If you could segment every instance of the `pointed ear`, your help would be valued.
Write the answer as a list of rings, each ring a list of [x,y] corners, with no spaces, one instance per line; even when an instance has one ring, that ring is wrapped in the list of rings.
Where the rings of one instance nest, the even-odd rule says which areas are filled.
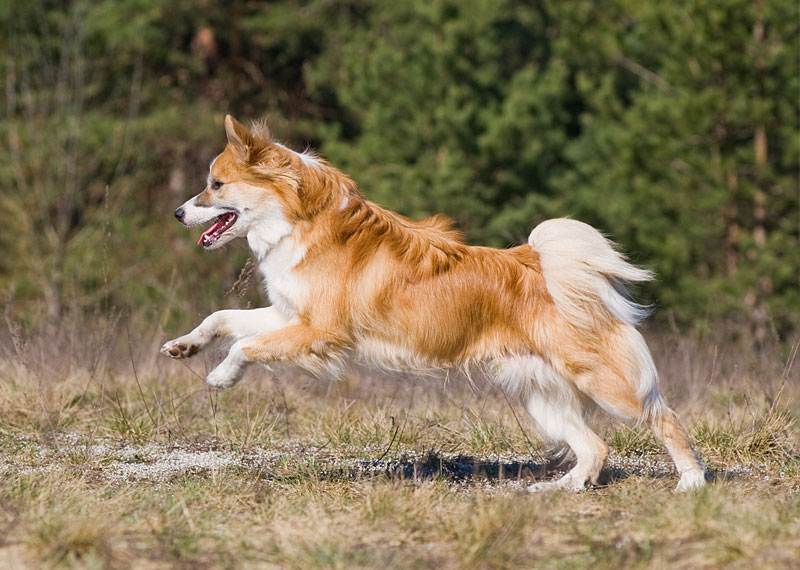
[[[243,162],[246,162],[249,154],[248,149],[252,145],[253,139],[252,135],[248,128],[240,123],[230,115],[226,115],[225,120],[225,128],[228,142],[237,158]]]

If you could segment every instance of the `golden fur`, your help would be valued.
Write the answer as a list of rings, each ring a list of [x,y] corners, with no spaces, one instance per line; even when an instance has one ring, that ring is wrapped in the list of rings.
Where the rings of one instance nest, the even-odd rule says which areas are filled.
[[[252,312],[223,311],[210,316],[195,331],[164,345],[162,352],[174,358],[190,357],[216,336],[228,335],[238,339],[224,361],[208,376],[209,383],[223,388],[235,384],[247,364],[299,366],[313,372],[338,371],[352,361],[393,370],[478,369],[525,402],[545,436],[566,442],[577,455],[577,466],[561,480],[536,484],[532,489],[559,488],[580,489],[597,478],[608,448],[584,423],[581,409],[591,402],[622,419],[648,422],[666,445],[681,472],[680,490],[702,486],[704,473],[683,430],[658,393],[655,368],[635,322],[644,315],[641,307],[625,299],[622,282],[649,279],[649,274],[628,264],[599,233],[578,221],[552,220],[537,227],[527,244],[504,250],[467,245],[448,219],[437,216],[416,223],[366,200],[348,177],[315,155],[299,154],[274,141],[265,126],[247,128],[227,116],[228,145],[211,165],[208,188],[175,212],[187,226],[205,222],[221,214],[236,213],[235,223],[218,238],[221,243],[238,236],[246,237],[258,259],[273,307]]]

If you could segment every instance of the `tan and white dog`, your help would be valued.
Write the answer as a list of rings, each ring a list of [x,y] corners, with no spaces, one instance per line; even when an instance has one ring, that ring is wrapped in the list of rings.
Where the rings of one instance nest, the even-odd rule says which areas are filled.
[[[175,215],[186,227],[213,222],[197,242],[207,249],[217,248],[237,237],[245,237],[257,259],[272,306],[253,310],[224,310],[212,314],[190,333],[164,344],[162,353],[173,358],[191,357],[219,336],[234,341],[225,359],[206,377],[209,385],[224,389],[235,385],[248,364],[297,366],[317,374],[336,374],[350,364],[415,371],[454,370],[479,371],[523,401],[544,437],[568,444],[578,460],[574,468],[558,481],[536,483],[530,490],[559,489],[580,490],[598,478],[609,448],[586,424],[583,411],[595,405],[622,420],[648,423],[669,451],[681,476],[676,490],[690,490],[704,485],[704,470],[675,415],[659,395],[657,372],[645,341],[635,327],[648,311],[627,299],[623,283],[649,280],[651,273],[628,264],[609,241],[589,225],[569,219],[546,220],[534,229],[526,244],[504,250],[467,245],[441,216],[416,223],[365,200],[350,178],[310,153],[296,153],[273,140],[265,126],[246,128],[228,115],[225,120],[228,145],[211,165],[206,189],[176,209]]]

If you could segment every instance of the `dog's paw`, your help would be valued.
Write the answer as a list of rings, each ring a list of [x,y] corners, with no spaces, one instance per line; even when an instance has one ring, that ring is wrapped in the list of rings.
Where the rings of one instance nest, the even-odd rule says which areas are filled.
[[[160,353],[171,358],[178,359],[188,358],[198,353],[202,346],[199,342],[194,342],[187,336],[166,342],[160,349]]]
[[[225,389],[230,388],[240,381],[244,370],[241,366],[233,365],[226,359],[210,372],[206,378],[206,383],[210,386],[220,389]]]
[[[678,484],[675,490],[676,493],[685,493],[694,491],[704,486],[706,482],[705,479],[705,474],[704,470],[700,468],[695,468],[682,473]]]
[[[569,473],[556,481],[546,481],[535,483],[527,487],[527,490],[532,493],[537,493],[557,491],[564,491],[581,492],[587,489],[582,479],[575,479]]]

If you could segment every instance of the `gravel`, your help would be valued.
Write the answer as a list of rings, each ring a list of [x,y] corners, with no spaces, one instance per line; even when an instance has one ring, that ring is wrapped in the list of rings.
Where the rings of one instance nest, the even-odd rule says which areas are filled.
[[[569,462],[550,463],[545,456],[520,455],[466,456],[434,450],[421,451],[404,449],[388,454],[378,445],[332,450],[298,441],[283,441],[270,448],[231,449],[219,440],[185,443],[135,445],[124,441],[109,439],[88,439],[81,435],[68,433],[45,443],[16,438],[11,443],[7,438],[0,446],[0,476],[31,473],[79,472],[112,483],[147,483],[160,484],[185,476],[204,476],[226,470],[241,470],[263,478],[269,484],[282,485],[302,475],[325,480],[352,480],[387,477],[410,482],[435,478],[445,480],[456,489],[524,489],[531,481],[560,477],[569,466]],[[662,456],[648,454],[621,456],[611,451],[600,480],[601,486],[611,481],[632,476],[659,478],[676,476],[674,465]],[[710,474],[714,478],[766,478],[766,465],[738,465]]]

